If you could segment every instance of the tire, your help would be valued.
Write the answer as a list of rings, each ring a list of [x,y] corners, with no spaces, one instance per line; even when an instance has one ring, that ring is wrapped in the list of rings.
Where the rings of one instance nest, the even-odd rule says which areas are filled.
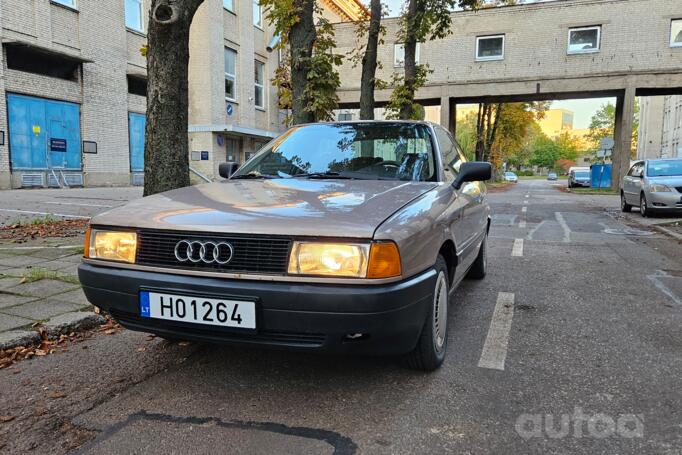
[[[631,212],[632,206],[633,205],[628,204],[626,200],[623,192],[621,190],[621,211],[626,213]]]
[[[467,274],[467,278],[480,280],[486,276],[487,270],[487,243],[488,235],[486,234],[481,244],[478,255]]]
[[[649,215],[648,203],[647,202],[646,197],[643,192],[640,197],[640,213],[642,217],[648,217]]]
[[[418,342],[413,351],[406,355],[407,365],[412,369],[429,372],[438,369],[444,361],[447,348],[447,313],[449,301],[449,288],[447,264],[442,256],[438,255],[434,268],[437,272],[433,300],[429,308]]]

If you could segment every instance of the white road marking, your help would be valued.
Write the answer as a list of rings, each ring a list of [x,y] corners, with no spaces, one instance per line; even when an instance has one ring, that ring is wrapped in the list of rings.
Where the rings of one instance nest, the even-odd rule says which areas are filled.
[[[571,231],[566,222],[564,218],[560,212],[555,212],[555,216],[558,222],[562,228],[564,233],[563,240],[564,243],[570,243],[570,235]]]
[[[44,215],[42,216],[50,215],[58,217],[68,218],[83,219],[90,219],[90,216],[84,216],[64,214],[44,212],[32,211],[23,210],[9,209],[0,209],[0,211],[5,212],[33,215]]]
[[[528,239],[526,240],[533,240],[533,237],[536,231],[541,227],[548,221],[546,220],[544,220],[539,223],[532,229],[529,232],[526,238]]]
[[[524,240],[520,238],[518,238],[514,240],[511,256],[516,257],[522,257],[523,255]]]
[[[526,221],[527,220],[523,219],[519,222],[519,228],[526,228]]]
[[[529,207],[524,207],[526,206],[522,207],[522,212],[525,212],[523,213],[527,212],[528,208]]]
[[[659,270],[657,275],[648,275],[647,277],[659,290],[672,299],[672,301],[678,305],[682,305],[682,300],[667,286],[659,278],[665,277],[669,277],[670,275],[664,271]]]
[[[529,194],[527,194],[526,193],[525,198],[529,198]]]
[[[94,207],[109,208],[114,207],[111,205],[96,204],[78,203],[61,202],[49,201],[44,201],[43,204],[65,205],[73,206]]]
[[[527,205],[529,202],[528,201],[524,201],[524,205]]]
[[[514,301],[515,297],[513,293],[501,292],[498,295],[497,301],[489,329],[477,367],[500,370],[503,371],[507,354],[509,335],[511,327],[514,309]]]

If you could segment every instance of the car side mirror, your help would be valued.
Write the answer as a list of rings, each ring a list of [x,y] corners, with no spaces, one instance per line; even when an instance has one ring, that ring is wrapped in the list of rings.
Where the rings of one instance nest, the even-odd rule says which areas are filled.
[[[455,189],[459,189],[465,182],[482,181],[490,180],[492,175],[492,165],[488,162],[466,162],[461,165],[458,176],[455,180],[452,185]]]
[[[228,179],[236,172],[239,167],[239,163],[232,162],[219,163],[219,175],[224,178]]]

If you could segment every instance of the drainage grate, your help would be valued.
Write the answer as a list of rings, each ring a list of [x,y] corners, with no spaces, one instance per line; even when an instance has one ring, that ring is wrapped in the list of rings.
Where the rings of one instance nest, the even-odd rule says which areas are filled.
[[[83,186],[83,174],[77,173],[64,173],[63,176],[64,182],[65,182],[67,186]]]
[[[58,176],[55,175],[49,172],[48,177],[48,187],[52,187],[52,188],[61,186],[59,180]]]

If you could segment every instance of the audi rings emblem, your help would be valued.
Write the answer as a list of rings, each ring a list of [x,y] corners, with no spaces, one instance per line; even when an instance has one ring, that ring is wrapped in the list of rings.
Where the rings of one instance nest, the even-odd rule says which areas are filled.
[[[197,263],[202,262],[208,264],[213,264],[224,265],[230,262],[233,258],[234,250],[231,244],[226,242],[196,241],[198,240],[181,240],[175,245],[174,252],[176,259],[180,262],[188,262]]]

